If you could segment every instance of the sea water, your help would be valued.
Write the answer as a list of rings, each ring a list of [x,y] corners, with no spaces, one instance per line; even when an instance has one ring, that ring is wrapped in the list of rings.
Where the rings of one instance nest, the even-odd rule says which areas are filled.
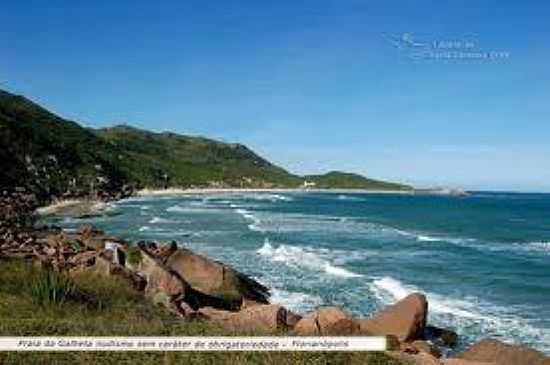
[[[527,194],[476,192],[466,197],[371,194],[305,193],[244,193],[130,198],[110,205],[105,215],[83,219],[56,218],[56,223],[71,230],[84,223],[91,223],[111,234],[131,240],[178,241],[181,245],[231,265],[271,287],[271,302],[280,303],[297,312],[303,313],[323,304],[338,305],[358,316],[366,316],[414,292],[426,293],[429,303],[429,323],[455,330],[460,336],[459,350],[484,337],[492,337],[511,343],[522,343],[550,354],[550,194]]]

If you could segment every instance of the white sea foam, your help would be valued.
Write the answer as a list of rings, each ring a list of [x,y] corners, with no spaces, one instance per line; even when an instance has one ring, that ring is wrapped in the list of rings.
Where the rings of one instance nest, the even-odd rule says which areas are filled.
[[[145,226],[141,226],[138,230],[140,232],[147,232],[147,234],[160,235],[164,235],[168,236],[173,235],[178,235],[178,231],[169,230],[157,227],[153,227],[146,225]]]
[[[403,286],[402,283],[390,277],[385,277],[373,281],[371,288],[375,295],[386,304],[396,300],[402,299],[411,293],[411,291]]]
[[[520,317],[517,313],[525,312],[524,308],[517,311],[510,307],[503,307],[490,303],[481,301],[473,297],[468,297],[461,299],[425,292],[429,305],[430,322],[437,325],[455,328],[460,334],[469,334],[476,333],[488,337],[492,336],[504,339],[509,338],[511,332],[515,332],[513,337],[537,342],[532,345],[543,351],[550,350],[550,334],[546,329],[534,326],[526,319]],[[386,276],[375,280],[369,285],[370,289],[379,300],[385,305],[391,304],[414,292],[424,292],[417,287],[405,284],[391,277]]]
[[[257,250],[257,253],[264,257],[265,257],[274,262],[281,262],[287,265],[295,267],[302,267],[311,270],[318,271],[322,271],[330,275],[346,278],[362,277],[362,275],[358,274],[334,265],[327,260],[323,258],[318,254],[309,249],[295,246],[282,244],[275,248],[271,245],[268,239],[265,239],[263,246]]]
[[[415,237],[418,242],[444,242],[458,245],[462,245],[475,248],[479,250],[498,252],[514,251],[522,253],[544,253],[542,254],[550,253],[550,241],[514,242],[516,243],[496,242],[487,242],[479,241],[473,238],[442,237],[425,235],[420,234]]]
[[[130,206],[134,206],[130,203],[133,203],[138,202],[138,203],[150,201],[158,200],[158,197],[146,196],[132,196],[134,197],[130,197],[120,200],[117,201],[116,204],[121,205]],[[126,204],[129,203],[131,204]]]
[[[280,289],[273,288],[271,291],[270,302],[275,304],[279,304],[284,306],[290,310],[297,312],[302,313],[312,310],[318,306],[323,304],[322,298],[316,295],[299,292],[293,292]]]
[[[262,223],[260,219],[256,217],[253,213],[245,209],[241,208],[238,208],[234,210],[234,211],[239,214],[244,218],[252,222],[248,226],[249,229],[253,231],[264,232],[264,229],[259,225]]]
[[[392,228],[375,223],[359,221],[350,217],[307,214],[295,213],[287,213],[258,211],[253,214],[260,220],[263,231],[280,233],[309,232],[316,234],[326,233],[331,234],[342,234],[359,235],[363,238],[365,235],[374,236],[395,236],[396,234]]]
[[[178,205],[174,205],[167,208],[166,209],[167,212],[178,213],[183,213],[189,211],[184,208]]]
[[[357,201],[357,202],[361,201],[365,201],[364,199],[356,196],[345,195],[341,194],[343,195],[338,195],[337,198],[338,200],[353,201]]]
[[[253,194],[249,195],[249,194],[244,195],[245,198],[250,199],[264,201],[269,201],[274,202],[283,201],[287,202],[289,201],[293,201],[294,199],[288,196],[283,195],[279,194],[274,194],[260,193],[258,194]]]
[[[171,206],[165,209],[167,212],[176,213],[217,213],[223,211],[223,209],[212,207],[208,205],[197,203],[199,204],[194,204],[186,206],[178,205]]]
[[[164,218],[160,218],[162,217],[155,216],[148,222],[151,224],[161,224],[178,223],[175,221]]]
[[[514,242],[516,243],[496,242],[487,242],[479,241],[473,238],[464,238],[442,237],[423,235],[418,235],[415,239],[419,242],[443,242],[471,247],[482,251],[501,252],[514,251],[519,253],[542,254],[550,254],[550,241]]]
[[[458,245],[462,244],[466,244],[477,241],[475,239],[469,238],[443,237],[435,236],[423,235],[421,234],[416,236],[416,240],[420,242],[445,242],[454,244]]]
[[[208,199],[204,198],[206,199],[204,199],[200,201],[191,201],[187,204],[189,204],[189,206],[198,207],[202,207],[207,206],[208,202]]]
[[[416,237],[416,235],[410,232],[403,230],[398,229],[394,229],[394,232],[402,236],[407,237]]]
[[[90,210],[94,213],[106,212],[110,212],[116,209],[116,204],[115,204],[111,202],[96,202],[96,203],[92,205]]]
[[[417,241],[426,242],[434,242],[441,241],[445,240],[443,238],[427,236],[428,235],[418,235],[417,237]]]
[[[214,204],[223,205],[231,205],[231,201],[227,200],[218,200],[213,202]]]
[[[522,248],[527,251],[535,252],[550,253],[550,241],[532,241],[534,242],[529,242],[521,244],[517,244]]]
[[[366,249],[350,250],[338,250],[336,249],[331,251],[332,255],[334,258],[333,262],[337,265],[342,265],[353,262],[364,262],[370,258],[375,257],[381,255],[379,250]]]
[[[407,286],[395,279],[390,277],[385,277],[372,281],[371,289],[377,297],[387,304],[404,298],[408,295],[419,290],[416,288],[411,286]],[[427,294],[430,309],[436,312],[457,315],[466,318],[476,318],[476,315],[472,311],[474,306],[470,303],[461,300],[457,300],[432,294]]]

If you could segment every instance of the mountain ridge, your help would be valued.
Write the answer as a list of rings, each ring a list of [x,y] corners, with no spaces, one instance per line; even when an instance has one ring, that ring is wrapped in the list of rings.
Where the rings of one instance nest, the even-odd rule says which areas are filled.
[[[270,162],[243,144],[223,142],[205,137],[184,135],[172,132],[152,132],[125,124],[101,129],[87,128],[74,121],[64,119],[25,97],[0,90],[0,188],[7,189],[18,187],[26,189],[44,198],[79,195],[100,194],[119,191],[128,187],[132,189],[145,187],[154,188],[173,186],[189,188],[196,187],[225,188],[300,188],[306,181],[318,188],[340,188],[390,190],[411,190],[410,186],[370,179],[358,174],[335,171],[325,174],[300,176]]]

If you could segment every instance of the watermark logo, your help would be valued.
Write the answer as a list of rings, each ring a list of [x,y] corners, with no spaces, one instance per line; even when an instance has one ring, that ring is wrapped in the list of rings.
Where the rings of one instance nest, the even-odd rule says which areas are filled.
[[[403,33],[396,35],[383,35],[387,40],[406,57],[415,60],[438,60],[461,61],[475,60],[484,61],[492,61],[505,60],[510,58],[510,51],[488,49],[480,46],[475,35],[466,35],[450,39],[424,39],[417,37],[411,33]]]

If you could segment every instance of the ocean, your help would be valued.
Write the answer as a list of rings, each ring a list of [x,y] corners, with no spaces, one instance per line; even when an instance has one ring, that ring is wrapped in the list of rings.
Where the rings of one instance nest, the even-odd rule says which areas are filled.
[[[280,303],[302,314],[322,304],[337,305],[358,316],[366,316],[414,292],[426,293],[429,303],[429,323],[454,330],[459,334],[460,342],[457,351],[482,338],[491,337],[512,343],[521,343],[550,354],[550,194],[532,194],[477,192],[465,197],[377,194],[304,193],[244,193],[179,196],[136,197],[110,204],[105,215],[82,219],[56,217],[49,220],[67,229],[74,229],[84,223],[91,223],[110,234],[130,240],[178,241],[181,245],[231,265],[272,288],[272,302]]]

